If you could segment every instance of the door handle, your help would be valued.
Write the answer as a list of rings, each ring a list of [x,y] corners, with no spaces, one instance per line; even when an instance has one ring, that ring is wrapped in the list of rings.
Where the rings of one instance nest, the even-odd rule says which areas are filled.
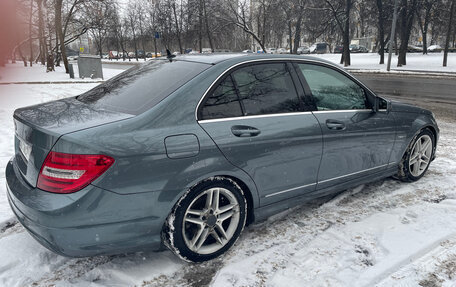
[[[346,127],[344,123],[340,121],[329,119],[327,120],[326,121],[326,125],[328,129],[333,130],[345,130]]]
[[[238,137],[251,137],[259,135],[261,132],[260,130],[254,127],[241,125],[236,125],[231,127],[231,131],[233,134],[234,135]]]

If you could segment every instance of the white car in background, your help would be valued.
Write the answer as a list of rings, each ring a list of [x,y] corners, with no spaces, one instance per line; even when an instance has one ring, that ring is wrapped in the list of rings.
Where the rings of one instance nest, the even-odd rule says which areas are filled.
[[[429,52],[433,52],[438,53],[442,51],[442,47],[439,45],[432,45],[428,47],[427,50]]]

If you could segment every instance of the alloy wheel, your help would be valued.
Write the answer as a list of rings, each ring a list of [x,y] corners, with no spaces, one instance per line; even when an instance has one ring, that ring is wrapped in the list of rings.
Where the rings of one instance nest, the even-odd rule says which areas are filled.
[[[231,239],[235,233],[240,221],[240,212],[239,203],[233,193],[229,189],[215,187],[206,190],[199,194],[189,205],[184,215],[182,228],[182,232],[186,246],[192,251],[199,254],[210,254],[216,252],[225,246]]]
[[[433,144],[432,140],[429,135],[425,134],[416,140],[414,145],[410,154],[409,163],[409,169],[411,174],[415,177],[419,177],[427,168],[430,162],[433,148]]]

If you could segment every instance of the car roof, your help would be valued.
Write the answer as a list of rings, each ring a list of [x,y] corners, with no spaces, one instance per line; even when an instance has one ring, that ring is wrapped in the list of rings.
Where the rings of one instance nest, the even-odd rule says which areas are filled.
[[[173,59],[180,61],[185,61],[202,63],[207,64],[214,65],[230,60],[231,63],[244,62],[254,60],[283,59],[284,60],[308,60],[320,62],[334,65],[334,63],[317,57],[299,55],[283,54],[276,54],[254,53],[209,53],[207,54],[201,54],[179,55]]]

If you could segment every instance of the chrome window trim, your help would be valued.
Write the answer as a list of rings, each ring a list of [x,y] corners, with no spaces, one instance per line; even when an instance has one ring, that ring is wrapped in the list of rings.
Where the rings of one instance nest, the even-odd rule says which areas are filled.
[[[204,100],[208,93],[217,82],[229,72],[235,68],[241,65],[258,62],[272,62],[277,61],[296,62],[300,62],[304,64],[318,64],[322,66],[327,66],[331,67],[340,72],[352,80],[353,80],[359,85],[374,95],[378,97],[374,92],[353,76],[346,71],[335,64],[331,63],[324,62],[319,60],[307,59],[282,58],[281,58],[264,58],[260,59],[255,59],[243,61],[235,64],[224,70],[210,85],[206,90],[203,95],[198,102],[194,113],[196,121],[199,122],[198,115],[198,110],[203,100]],[[312,112],[318,112],[317,110]],[[200,121],[206,121],[205,119]]]
[[[311,112],[292,112],[288,113],[283,113],[271,114],[255,115],[251,115],[236,117],[219,118],[217,119],[200,120],[197,122],[202,124],[205,123],[220,122],[229,121],[233,121],[247,119],[264,118],[275,117],[290,116],[305,115],[309,115],[313,113]]]
[[[266,195],[265,198],[281,194],[298,189],[303,188],[322,183],[328,182],[346,177],[354,175],[368,171],[377,169],[388,166],[389,165],[393,163],[388,163],[390,164],[386,164],[371,168],[363,170],[345,175],[329,179],[321,181],[318,181],[314,183],[296,187],[294,188],[288,189],[274,193]]]
[[[340,112],[338,113],[347,112],[373,112],[373,110],[371,109],[348,109],[346,110],[328,110],[314,111],[312,112],[316,114],[325,113],[335,113]]]

